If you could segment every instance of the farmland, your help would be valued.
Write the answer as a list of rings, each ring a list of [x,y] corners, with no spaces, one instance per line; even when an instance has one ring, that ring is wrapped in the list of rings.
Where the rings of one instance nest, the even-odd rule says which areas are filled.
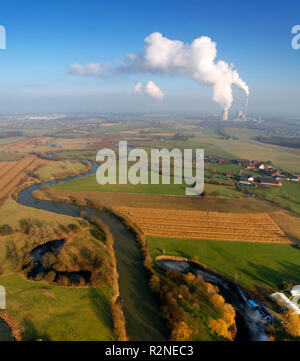
[[[24,340],[36,340],[41,339],[47,341],[90,341],[113,340],[114,338],[112,331],[112,321],[110,311],[110,303],[111,291],[109,287],[89,288],[80,288],[64,287],[53,285],[48,285],[43,282],[29,281],[19,275],[11,274],[0,278],[1,284],[5,286],[7,293],[8,312],[19,320],[24,332]]]
[[[67,287],[56,284],[50,284],[45,281],[34,281],[26,278],[22,269],[22,262],[30,250],[41,242],[39,229],[47,231],[46,240],[52,240],[63,236],[67,237],[68,241],[60,253],[60,258],[56,260],[63,265],[65,270],[74,270],[74,259],[78,268],[81,261],[88,263],[86,257],[95,251],[103,259],[110,261],[110,257],[103,242],[92,235],[94,228],[87,224],[83,226],[78,218],[58,214],[23,206],[10,199],[0,207],[0,226],[7,225],[12,229],[10,234],[0,236],[0,284],[5,286],[7,294],[7,312],[18,320],[23,330],[23,340],[41,340],[114,340],[111,310],[111,303],[112,291],[110,282],[94,287]],[[29,236],[23,228],[25,223],[37,232],[35,237],[32,231]],[[70,231],[69,224],[77,226],[77,232]]]
[[[298,284],[300,280],[299,270],[300,264],[300,250],[293,247],[287,244],[271,244],[257,243],[235,242],[227,242],[208,240],[198,240],[182,238],[167,238],[148,236],[147,243],[150,253],[153,258],[161,254],[161,249],[165,250],[166,254],[172,256],[176,256],[188,258],[193,257],[197,257],[200,262],[220,273],[238,281],[243,286],[252,290],[256,290],[259,287],[267,288],[269,293],[277,289],[282,289],[282,281],[294,282]]]
[[[259,188],[254,190],[254,193],[260,197],[267,200],[279,205],[281,207],[292,211],[298,215],[300,215],[300,186],[299,182],[284,181],[282,182],[283,186],[282,187],[264,188]]]
[[[60,178],[60,177],[79,173],[85,170],[87,168],[86,167],[83,163],[74,161],[55,161],[38,169],[36,172],[37,176],[42,180],[48,180],[54,178]]]
[[[32,171],[43,164],[47,164],[49,162],[46,160],[40,159],[34,156],[29,156],[29,157],[22,159],[18,161],[14,161],[0,162],[0,199],[2,199],[9,195],[12,190],[16,187],[21,180],[27,177],[27,173],[25,172]]]
[[[183,211],[168,210],[163,212],[159,209],[148,209],[138,208],[120,207],[114,209],[120,214],[131,219],[141,230],[146,236],[158,236],[168,238],[207,239],[216,240],[254,242],[271,243],[288,243],[290,242],[278,225],[272,219],[267,213],[249,214],[221,213],[217,212]]]
[[[174,184],[174,180],[172,176],[169,184],[162,184],[162,178],[160,175],[160,184],[140,184],[134,185],[129,183],[127,184],[110,184],[100,185],[94,175],[88,177],[77,179],[71,182],[58,184],[52,188],[56,190],[71,191],[107,192],[126,193],[149,194],[181,195],[184,196],[186,187],[191,187],[184,184]],[[236,190],[235,187],[228,185],[205,184],[205,189],[206,194],[214,196],[214,195],[225,198],[239,198],[243,197],[242,193]],[[149,183],[151,173],[149,171]]]

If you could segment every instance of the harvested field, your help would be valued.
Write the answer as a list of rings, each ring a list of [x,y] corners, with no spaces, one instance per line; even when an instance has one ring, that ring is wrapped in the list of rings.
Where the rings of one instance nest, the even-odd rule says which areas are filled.
[[[35,156],[31,156],[18,161],[0,162],[0,199],[2,199],[9,195],[12,190],[17,186],[19,182],[27,176],[26,172],[31,171],[44,164],[46,164],[50,161],[38,158]]]
[[[141,132],[138,130],[130,130],[126,131],[120,131],[120,134],[138,134]]]
[[[120,123],[102,123],[101,122],[100,127],[112,127],[117,125]]]
[[[179,238],[232,241],[274,243],[291,243],[281,229],[267,213],[253,213],[249,214],[227,213],[214,212],[190,211],[164,210],[163,212],[159,209],[120,207],[113,207],[120,215],[127,217],[137,225],[146,236],[153,236],[169,238]]]
[[[44,137],[36,137],[38,138],[34,138],[26,140],[16,142],[5,145],[0,148],[7,150],[14,149],[15,150],[21,149],[21,150],[25,148],[30,148],[34,146],[37,146],[43,143],[44,139]]]

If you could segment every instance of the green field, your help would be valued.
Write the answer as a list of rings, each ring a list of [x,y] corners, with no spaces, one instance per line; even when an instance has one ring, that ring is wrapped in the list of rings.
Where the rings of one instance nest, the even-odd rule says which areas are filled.
[[[0,208],[0,226],[7,224],[11,226],[15,230],[20,230],[20,220],[24,219],[37,221],[55,226],[59,224],[67,225],[68,224],[74,222],[74,218],[69,216],[54,213],[50,213],[46,211],[32,208],[21,205],[17,203],[12,199],[8,199]]]
[[[203,148],[206,154],[210,154],[221,157],[232,159],[242,159],[266,161],[269,160],[280,168],[295,172],[300,172],[300,149],[295,149],[282,147],[270,144],[264,144],[257,141],[254,138],[265,133],[258,130],[247,129],[243,128],[225,128],[226,134],[236,139],[225,139],[218,133],[218,129],[210,128],[200,128],[192,130],[192,137],[185,141],[166,139],[163,143],[158,139],[154,139],[150,141],[143,140],[130,142],[128,143],[133,146],[139,146],[146,149],[167,147],[169,149],[177,147],[181,149],[188,148]],[[191,134],[190,130],[182,133]],[[172,126],[168,131],[172,132]]]
[[[111,304],[112,290],[108,281],[103,287],[78,288],[74,287],[65,287],[26,279],[24,274],[21,270],[23,260],[33,247],[42,242],[39,237],[39,233],[36,228],[35,233],[27,233],[21,230],[20,221],[26,221],[35,227],[48,226],[44,230],[44,239],[51,240],[67,236],[68,241],[60,251],[57,260],[62,270],[73,270],[75,259],[78,265],[90,262],[90,254],[95,253],[103,260],[111,262],[109,253],[102,239],[96,238],[95,227],[88,225],[80,225],[78,218],[57,214],[20,205],[10,199],[0,208],[0,226],[7,224],[13,229],[14,233],[0,236],[0,284],[6,288],[7,294],[7,311],[20,322],[23,329],[25,339],[62,340],[113,340],[113,328],[111,314]],[[79,226],[76,232],[68,230],[70,224]]]
[[[117,185],[110,184],[102,185],[98,184],[95,174],[91,176],[78,179],[71,182],[58,184],[52,187],[55,190],[73,191],[92,192],[108,192],[125,193],[156,194],[179,195],[185,195],[185,187],[191,187],[184,184],[174,184],[171,176],[171,184],[167,185],[165,184],[161,184],[161,176],[159,185],[151,184],[140,184],[136,185],[128,184],[124,185],[116,184]],[[205,184],[205,192],[209,195],[230,198],[238,198],[243,195],[232,186]]]
[[[79,173],[79,172],[84,170],[85,169],[85,165],[80,162],[72,161],[58,161],[51,163],[38,169],[38,171],[36,172],[40,179],[44,181],[52,178],[58,176],[66,175],[69,173]]]
[[[271,201],[280,206],[287,209],[292,211],[299,215],[300,215],[300,182],[284,181],[282,183],[282,187],[278,187],[258,188],[253,191],[260,197],[269,201]]]
[[[47,340],[65,341],[94,340],[115,340],[111,329],[113,328],[110,310],[111,291],[108,287],[94,288],[76,288],[47,285],[45,283],[25,280],[20,275],[8,275],[0,278],[0,283],[6,288],[7,296],[7,311],[19,320],[24,330],[25,336],[25,340],[34,340],[38,339]]]
[[[197,256],[199,261],[216,271],[232,278],[236,278],[240,284],[250,289],[255,290],[257,285],[274,292],[281,288],[281,282],[286,281],[300,283],[300,250],[296,249],[289,245],[279,244],[270,244],[218,241],[173,239],[153,237],[147,237],[147,242],[150,253],[152,257],[160,256],[162,248],[166,251],[166,255],[185,257]]]
[[[205,170],[214,173],[224,174],[231,173],[234,175],[239,175],[241,168],[241,166],[234,164],[216,164],[206,163],[205,166]]]
[[[86,160],[90,160],[95,161],[97,152],[96,149],[94,152],[93,150],[89,151],[83,151],[79,150],[77,151],[69,151],[57,152],[56,155],[60,158],[68,158]]]
[[[0,138],[0,146],[1,146],[14,143],[21,141],[27,140],[29,138],[24,137],[20,136],[22,137],[12,137],[4,138]]]
[[[262,188],[252,189],[253,193],[257,194],[261,198],[274,203],[281,207],[293,212],[300,216],[300,182],[284,181],[282,183],[282,187],[268,187]]]

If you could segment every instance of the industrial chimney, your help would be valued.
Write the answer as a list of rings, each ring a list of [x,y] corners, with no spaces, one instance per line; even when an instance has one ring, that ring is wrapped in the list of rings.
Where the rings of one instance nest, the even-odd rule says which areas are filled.
[[[247,110],[248,104],[248,96],[246,99],[244,110],[243,118],[246,119]]]
[[[222,120],[226,120],[224,121],[228,120],[228,109],[224,109],[223,116],[222,115]]]

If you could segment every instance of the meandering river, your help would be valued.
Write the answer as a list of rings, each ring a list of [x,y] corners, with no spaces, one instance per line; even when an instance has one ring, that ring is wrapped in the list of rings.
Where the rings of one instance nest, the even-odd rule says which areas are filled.
[[[57,184],[57,179],[32,186],[20,192],[18,202],[25,206],[71,216],[78,217],[83,209],[86,213],[88,218],[99,216],[109,227],[115,239],[114,248],[117,260],[117,268],[119,275],[120,296],[123,302],[123,307],[126,320],[126,329],[130,340],[135,341],[146,340],[151,341],[164,340],[168,338],[163,318],[158,305],[147,282],[139,248],[135,235],[116,217],[108,212],[80,206],[45,200],[39,200],[32,197],[32,192],[39,189],[43,184],[50,185]],[[251,309],[244,294],[233,282],[229,282],[217,274],[200,267],[191,269],[190,264],[163,261],[162,266],[185,273],[190,271],[202,274],[205,280],[217,285],[227,301],[233,304],[237,312],[238,340],[259,340],[266,339],[265,327],[259,315]],[[12,337],[8,326],[0,319],[0,341]],[[91,170],[84,174],[73,177],[67,177],[62,181],[67,182],[72,180],[94,174],[98,168],[97,164],[93,163]]]
[[[22,191],[19,195],[18,202],[23,205],[37,209],[41,209],[56,213],[78,217],[83,209],[86,213],[88,218],[95,216],[99,216],[109,227],[115,239],[114,248],[117,261],[117,270],[119,274],[119,280],[120,296],[123,302],[123,307],[126,320],[126,330],[130,340],[135,341],[151,340],[155,341],[167,339],[167,334],[162,316],[157,302],[152,293],[147,281],[142,261],[141,253],[135,235],[129,230],[125,226],[118,218],[106,211],[100,211],[84,206],[85,207],[46,200],[38,200],[32,197],[32,192],[39,189],[43,184],[48,185],[53,185],[59,182],[55,180],[44,182],[40,184],[34,185]],[[85,174],[67,178],[62,181],[66,182],[96,173],[97,164],[93,163],[92,169]]]

